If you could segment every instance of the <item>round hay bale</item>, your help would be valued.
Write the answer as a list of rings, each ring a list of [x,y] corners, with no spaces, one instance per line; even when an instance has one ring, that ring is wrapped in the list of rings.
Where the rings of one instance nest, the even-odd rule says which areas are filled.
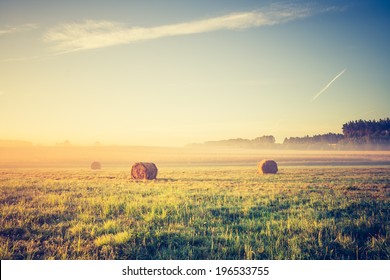
[[[101,168],[101,163],[96,161],[95,161],[91,163],[91,169],[96,170],[102,169]]]
[[[157,174],[158,170],[155,164],[150,162],[136,162],[132,167],[131,171],[131,175],[132,179],[144,179],[151,180],[156,179]]]
[[[258,163],[258,173],[263,174],[276,174],[278,170],[278,168],[277,163],[273,160],[262,160],[262,161]]]

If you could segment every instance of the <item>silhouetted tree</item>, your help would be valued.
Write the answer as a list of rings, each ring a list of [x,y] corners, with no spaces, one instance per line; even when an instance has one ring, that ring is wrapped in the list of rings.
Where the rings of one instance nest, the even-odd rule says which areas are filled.
[[[343,124],[342,128],[344,136],[348,140],[344,142],[359,144],[390,144],[390,118],[382,119],[378,121],[374,120],[370,120],[366,121],[362,120],[351,121],[347,123]]]
[[[295,137],[285,138],[283,144],[288,145],[302,145],[323,144],[335,144],[337,143],[344,138],[343,134],[328,133],[326,134],[315,135],[313,136]]]

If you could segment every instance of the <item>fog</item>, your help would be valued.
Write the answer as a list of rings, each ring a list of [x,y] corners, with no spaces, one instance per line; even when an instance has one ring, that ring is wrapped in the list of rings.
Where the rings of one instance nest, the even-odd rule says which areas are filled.
[[[103,168],[122,166],[130,166],[136,161],[153,162],[160,165],[253,165],[264,159],[275,159],[280,166],[305,165],[390,165],[390,151],[341,151],[331,150],[323,151],[307,150],[303,151],[293,150],[251,149],[207,147],[151,147],[129,146],[68,146],[64,147],[54,146],[27,146],[14,147],[0,147],[0,168],[31,167],[66,167],[89,168],[92,161],[100,161]]]

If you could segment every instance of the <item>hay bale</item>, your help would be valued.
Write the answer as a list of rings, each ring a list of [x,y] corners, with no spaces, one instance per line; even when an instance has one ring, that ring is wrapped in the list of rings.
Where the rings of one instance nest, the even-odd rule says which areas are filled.
[[[263,174],[276,174],[278,170],[278,168],[277,163],[273,160],[262,160],[262,161],[258,163],[258,173]]]
[[[151,180],[156,179],[157,174],[158,170],[155,164],[154,163],[146,162],[137,162],[132,166],[131,173],[131,177],[134,179],[144,179]]]
[[[101,163],[96,161],[95,161],[91,163],[91,169],[96,170],[102,169],[101,168]]]

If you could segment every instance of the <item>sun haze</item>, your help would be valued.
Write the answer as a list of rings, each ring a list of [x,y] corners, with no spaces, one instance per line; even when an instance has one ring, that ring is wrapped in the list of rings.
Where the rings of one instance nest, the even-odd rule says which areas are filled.
[[[275,135],[277,142],[282,142],[284,137],[309,135],[332,132],[340,133],[342,124],[353,119],[376,119],[388,117],[390,101],[389,89],[390,57],[388,49],[390,38],[387,28],[390,24],[390,10],[387,1],[293,1],[282,1],[275,4],[271,1],[191,1],[102,1],[7,1],[0,2],[0,138],[30,141],[36,144],[54,144],[68,140],[73,143],[90,145],[98,141],[104,144],[127,145],[178,146],[190,143],[239,137],[252,138],[263,135]]]

